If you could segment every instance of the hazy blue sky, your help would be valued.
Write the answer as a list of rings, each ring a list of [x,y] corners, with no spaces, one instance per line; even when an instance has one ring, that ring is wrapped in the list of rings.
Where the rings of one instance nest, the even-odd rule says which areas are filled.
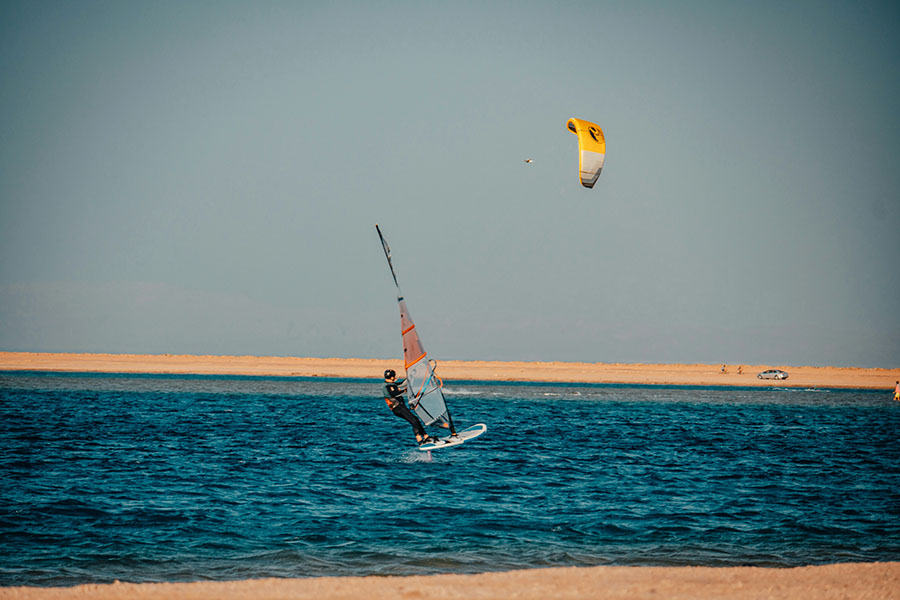
[[[395,292],[373,225],[379,222],[393,249],[398,276],[426,346],[436,358],[610,362],[707,362],[898,367],[900,358],[900,4],[894,2],[628,2],[1,2],[0,10],[0,345],[2,350],[397,357],[401,352]],[[607,164],[594,190],[578,184],[576,138],[564,126],[570,116],[597,122],[607,135]]]

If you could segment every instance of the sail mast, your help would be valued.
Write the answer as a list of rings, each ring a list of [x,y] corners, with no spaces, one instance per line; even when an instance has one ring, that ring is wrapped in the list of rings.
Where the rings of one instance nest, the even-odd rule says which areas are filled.
[[[398,291],[398,300],[402,300],[402,296],[397,278],[392,263],[390,249],[377,223],[376,228],[393,278],[396,287]]]

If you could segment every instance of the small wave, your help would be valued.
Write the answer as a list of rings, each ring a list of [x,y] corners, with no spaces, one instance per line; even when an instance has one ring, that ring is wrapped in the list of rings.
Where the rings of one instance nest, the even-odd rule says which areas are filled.
[[[444,387],[442,389],[444,396],[478,397],[476,398],[495,397],[506,396],[501,392],[493,391],[489,391],[482,389],[458,388],[452,388]]]

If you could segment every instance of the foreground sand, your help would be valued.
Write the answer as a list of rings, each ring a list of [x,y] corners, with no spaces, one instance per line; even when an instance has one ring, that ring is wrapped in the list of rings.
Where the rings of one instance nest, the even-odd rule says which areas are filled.
[[[187,600],[276,600],[385,600],[406,599],[439,600],[512,600],[655,599],[678,600],[727,599],[742,600],[775,598],[828,600],[833,599],[900,599],[900,562],[827,565],[787,569],[686,567],[609,567],[541,569],[472,575],[448,575],[397,577],[366,577],[254,580],[231,582],[85,585],[68,588],[0,588],[0,598],[48,600],[88,598],[100,600],[151,599],[177,598]]]
[[[699,385],[779,386],[884,389],[892,392],[896,381],[900,380],[900,369],[855,368],[851,367],[813,367],[774,365],[742,365],[743,374],[738,373],[739,365],[727,365],[727,372],[722,374],[722,364],[667,365],[653,364],[465,361],[439,361],[439,374],[446,380],[536,381],[559,382]],[[402,363],[394,359],[362,359],[226,356],[101,354],[69,354],[0,352],[0,370],[24,370],[132,373],[213,374],[379,378],[387,366],[402,372]],[[791,374],[788,380],[778,382],[757,379],[756,374],[768,368],[779,368]]]

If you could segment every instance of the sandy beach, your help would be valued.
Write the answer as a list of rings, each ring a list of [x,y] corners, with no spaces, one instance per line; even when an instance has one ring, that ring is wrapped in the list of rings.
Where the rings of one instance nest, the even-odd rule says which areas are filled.
[[[765,386],[852,388],[893,390],[896,381],[900,380],[900,369],[727,364],[723,374],[721,364],[693,364],[689,365],[600,363],[468,361],[448,360],[439,362],[438,372],[445,381],[462,380],[525,381],[640,384]],[[279,376],[379,378],[387,366],[402,372],[402,362],[394,359],[324,358],[229,356],[34,353],[0,352],[0,370],[29,370],[63,372],[140,373]],[[756,374],[772,367],[789,372],[789,379],[782,381],[760,380]]]
[[[446,575],[399,577],[364,577],[254,580],[225,582],[81,585],[69,588],[0,588],[0,599],[65,600],[83,598],[102,600],[149,600],[175,598],[186,600],[359,600],[427,599],[432,600],[501,600],[664,599],[671,600],[801,598],[820,600],[840,599],[867,600],[900,598],[900,562],[840,564],[787,569],[687,567],[606,567],[541,569],[472,575]]]

